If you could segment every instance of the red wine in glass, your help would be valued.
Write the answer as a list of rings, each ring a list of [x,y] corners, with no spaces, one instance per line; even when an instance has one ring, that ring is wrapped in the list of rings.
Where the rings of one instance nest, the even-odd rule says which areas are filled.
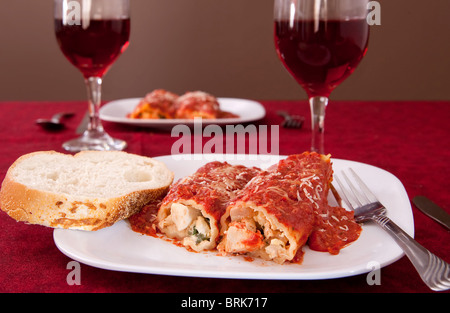
[[[367,51],[369,32],[366,19],[356,19],[352,20],[299,20],[291,21],[285,20],[275,21],[275,44],[281,60],[291,74],[306,91],[309,97],[321,96],[328,97],[332,90],[336,87],[352,73]]]
[[[130,18],[112,19],[90,20],[88,27],[83,28],[83,25],[64,25],[62,19],[55,19],[55,27],[56,37],[61,50],[68,60],[81,71],[85,78],[94,77],[102,77],[123,51],[127,48],[128,44],[130,29]]]

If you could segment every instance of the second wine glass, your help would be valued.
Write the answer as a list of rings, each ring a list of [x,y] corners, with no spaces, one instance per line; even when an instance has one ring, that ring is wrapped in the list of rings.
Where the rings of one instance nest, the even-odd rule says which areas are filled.
[[[130,26],[130,9],[129,0],[54,0],[54,16],[56,37],[60,48],[68,60],[83,73],[88,94],[89,115],[90,119],[87,130],[78,138],[68,141],[63,144],[64,149],[73,152],[85,150],[124,150],[127,145],[125,141],[113,138],[104,131],[99,116],[99,110],[101,103],[101,90],[103,77],[110,67],[127,47],[129,42]]]
[[[276,49],[279,57],[289,72],[304,89],[308,94],[311,112],[312,132],[311,150],[321,153],[325,153],[324,142],[325,111],[330,93],[353,72],[367,51],[369,32],[369,26],[366,20],[368,0],[275,0],[274,11],[274,33]]]

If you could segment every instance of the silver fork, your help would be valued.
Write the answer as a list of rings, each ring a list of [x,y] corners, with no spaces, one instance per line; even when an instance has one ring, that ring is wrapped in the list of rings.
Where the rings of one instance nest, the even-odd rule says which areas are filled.
[[[430,252],[418,243],[391,220],[386,215],[386,209],[358,176],[352,168],[348,169],[352,174],[356,182],[359,187],[359,191],[344,172],[341,173],[350,189],[345,188],[342,182],[336,174],[334,177],[342,191],[342,198],[349,208],[354,209],[355,219],[358,222],[373,221],[389,233],[403,250],[414,266],[422,279],[428,287],[435,291],[442,291],[450,289],[450,265],[435,255]]]
[[[296,115],[290,115],[288,112],[284,111],[277,111],[277,113],[278,115],[283,117],[284,119],[283,123],[282,121],[282,126],[286,128],[301,128],[303,124],[304,120],[304,117]]]

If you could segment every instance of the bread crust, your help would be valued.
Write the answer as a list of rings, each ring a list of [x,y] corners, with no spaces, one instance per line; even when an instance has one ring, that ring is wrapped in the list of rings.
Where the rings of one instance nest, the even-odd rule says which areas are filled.
[[[168,185],[159,188],[139,190],[114,198],[99,198],[75,196],[50,192],[31,188],[12,179],[10,173],[20,162],[23,158],[27,158],[37,153],[59,153],[50,151],[48,152],[37,152],[28,154],[18,158],[9,169],[2,184],[0,192],[0,205],[2,210],[15,220],[31,224],[37,224],[54,228],[76,229],[80,230],[95,231],[112,225],[118,221],[127,218],[133,214],[137,213],[144,205],[151,201],[162,197],[166,194],[173,179],[173,172],[172,179]]]

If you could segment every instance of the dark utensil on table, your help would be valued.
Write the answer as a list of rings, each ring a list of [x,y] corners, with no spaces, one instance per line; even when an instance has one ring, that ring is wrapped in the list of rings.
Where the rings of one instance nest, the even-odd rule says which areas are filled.
[[[90,121],[90,117],[89,110],[87,110],[81,121],[76,130],[76,134],[83,134],[88,128],[89,123]]]
[[[284,119],[283,123],[282,121],[282,126],[286,128],[301,128],[303,124],[304,120],[304,117],[296,115],[290,115],[288,112],[284,111],[277,111],[277,114],[283,117]]]
[[[42,127],[47,130],[53,130],[51,131],[58,130],[64,128],[64,124],[62,121],[63,118],[67,118],[71,117],[75,114],[71,112],[61,112],[52,116],[51,119],[45,119],[41,118],[36,120],[36,124],[40,125]]]
[[[417,196],[413,198],[413,202],[419,210],[421,210],[424,214],[428,216],[443,226],[450,230],[450,215],[445,211],[437,205],[427,198],[423,196]]]

